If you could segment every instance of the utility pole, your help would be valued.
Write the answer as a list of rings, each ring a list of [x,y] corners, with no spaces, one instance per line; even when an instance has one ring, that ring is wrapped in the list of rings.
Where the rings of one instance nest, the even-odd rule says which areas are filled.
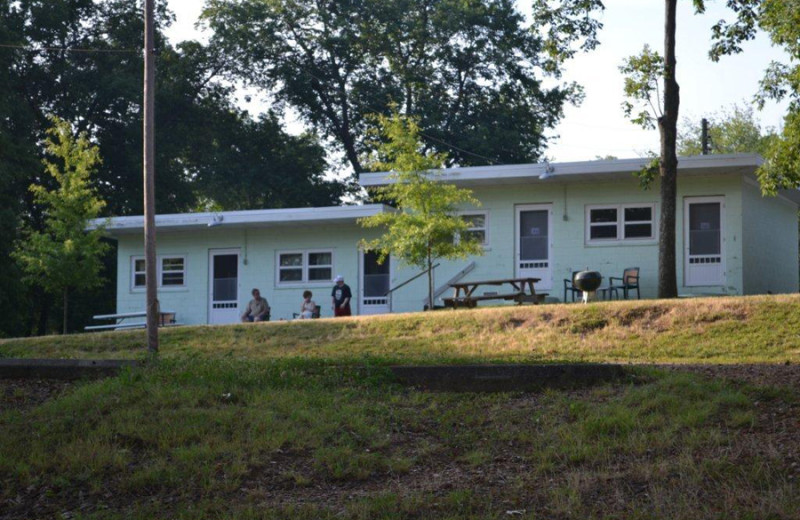
[[[709,155],[709,134],[708,132],[709,128],[708,121],[705,117],[701,121],[701,129],[702,155]]]
[[[158,329],[159,309],[157,291],[156,238],[155,215],[154,120],[155,97],[155,59],[154,0],[144,0],[144,81],[143,104],[143,156],[144,198],[144,220],[146,275],[146,325],[148,353],[154,356],[158,351]]]

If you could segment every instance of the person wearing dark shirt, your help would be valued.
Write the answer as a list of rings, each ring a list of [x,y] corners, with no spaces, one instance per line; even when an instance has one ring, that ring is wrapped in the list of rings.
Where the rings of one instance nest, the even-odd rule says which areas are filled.
[[[352,296],[350,287],[344,283],[344,279],[341,275],[337,275],[334,280],[335,284],[331,293],[334,313],[334,316],[338,317],[343,316],[350,316],[351,312],[350,303]]]

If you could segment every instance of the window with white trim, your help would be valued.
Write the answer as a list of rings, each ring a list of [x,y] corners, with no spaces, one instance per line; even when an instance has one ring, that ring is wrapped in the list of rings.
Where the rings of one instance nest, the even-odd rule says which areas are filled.
[[[278,252],[277,279],[278,284],[289,284],[323,282],[331,282],[333,278],[333,250],[311,250],[307,251],[294,251]]]
[[[467,225],[468,227],[466,231],[462,232],[462,236],[474,239],[480,244],[484,246],[488,245],[488,212],[471,212],[469,213],[464,213],[460,215]]]
[[[162,257],[160,263],[160,271],[159,275],[160,285],[163,287],[185,286],[185,257]]]
[[[620,205],[586,206],[586,243],[591,244],[598,244],[643,241],[652,241],[656,238],[655,217],[655,204],[628,204]]]
[[[138,258],[134,257],[132,260],[132,284],[133,288],[144,288],[146,285],[145,258]]]
[[[184,256],[161,256],[158,263],[157,276],[159,283],[159,287],[185,287],[186,264]],[[132,257],[131,272],[131,283],[132,289],[144,289],[146,285],[146,262],[144,257]]]

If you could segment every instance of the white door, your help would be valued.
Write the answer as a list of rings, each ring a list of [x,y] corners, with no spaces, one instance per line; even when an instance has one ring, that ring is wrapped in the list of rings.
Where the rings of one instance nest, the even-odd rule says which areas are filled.
[[[238,301],[239,285],[238,273],[239,269],[239,250],[234,248],[229,250],[209,250],[209,300],[208,323],[214,324],[237,323],[240,318]]]
[[[684,212],[685,286],[717,286],[725,284],[725,261],[723,251],[723,233],[724,229],[723,220],[724,198],[718,197],[699,198],[686,198],[684,202]]]
[[[516,234],[517,238],[516,251],[516,277],[533,277],[542,280],[535,285],[536,290],[548,290],[552,288],[552,253],[551,249],[552,231],[551,223],[552,219],[552,204],[537,204],[516,206]]]
[[[362,252],[361,257],[361,272],[362,279],[359,285],[359,292],[360,298],[359,313],[363,315],[387,313],[391,312],[390,299],[388,292],[390,288],[391,270],[391,258],[387,257],[382,265],[378,263],[378,254],[373,252]]]

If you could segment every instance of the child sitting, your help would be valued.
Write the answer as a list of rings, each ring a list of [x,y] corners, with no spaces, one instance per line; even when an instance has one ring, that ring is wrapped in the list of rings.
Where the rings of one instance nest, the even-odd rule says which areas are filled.
[[[303,292],[303,297],[304,299],[301,305],[301,311],[299,317],[301,319],[309,319],[313,318],[314,313],[316,309],[316,305],[314,301],[311,300],[312,292],[308,290]]]

